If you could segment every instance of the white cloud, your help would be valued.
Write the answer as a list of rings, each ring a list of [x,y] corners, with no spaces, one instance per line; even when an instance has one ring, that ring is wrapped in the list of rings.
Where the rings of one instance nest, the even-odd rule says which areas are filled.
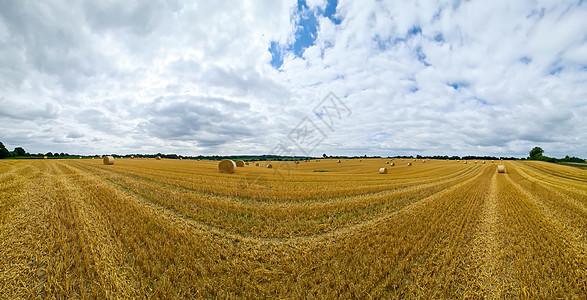
[[[265,1],[199,2],[168,1],[158,2],[116,2],[18,1],[5,3],[0,11],[0,126],[2,141],[9,147],[23,146],[29,152],[109,153],[172,152],[183,154],[258,154],[267,153],[307,115],[318,122],[311,109],[332,90],[352,109],[352,116],[341,120],[315,154],[458,154],[525,155],[534,145],[540,145],[551,155],[587,156],[587,121],[587,63],[585,33],[587,26],[587,5],[573,1],[340,1],[336,10],[340,25],[319,14],[316,40],[298,57],[285,48],[284,63],[278,71],[271,66],[270,44],[288,45],[295,41],[297,2]],[[306,1],[311,11],[317,14],[327,8],[327,1]]]

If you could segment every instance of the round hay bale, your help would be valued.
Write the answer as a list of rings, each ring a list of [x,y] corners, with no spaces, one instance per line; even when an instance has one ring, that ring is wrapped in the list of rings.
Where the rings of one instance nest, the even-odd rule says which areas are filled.
[[[392,162],[388,164],[391,166],[395,166],[395,163]]]
[[[48,157],[46,156],[44,156],[43,159],[48,159]]]
[[[134,159],[135,158],[132,154],[130,157],[130,159]]]
[[[423,160],[422,159],[422,163],[425,163],[427,161]]]
[[[467,164],[467,161],[464,161],[464,164]]]
[[[103,158],[101,154],[99,157],[99,159],[102,159]]]
[[[162,157],[158,156],[154,159],[159,160],[161,160],[161,158]]]
[[[249,165],[249,162],[245,162],[245,165]]]
[[[474,161],[475,165],[477,162],[478,161]]]
[[[485,161],[480,162],[483,164],[485,164]]]
[[[235,162],[231,160],[226,159],[224,160],[223,160],[218,164],[218,168],[221,173],[230,174],[234,173],[236,170],[237,166]]]
[[[299,161],[294,161],[294,164],[299,164]]]
[[[240,160],[239,160],[237,161],[236,162],[236,166],[239,167],[244,167],[245,163],[244,165],[244,161]]]
[[[409,162],[408,161],[407,166],[411,166],[413,164]]]
[[[114,163],[114,157],[112,156],[104,156],[103,160],[103,164],[106,165],[113,165]]]
[[[389,164],[389,162],[386,162],[386,164]]]
[[[258,163],[256,163],[255,166],[259,167],[261,165]]]
[[[503,165],[498,165],[498,169],[497,167],[498,173],[505,173],[505,166]]]
[[[380,174],[387,174],[387,168],[383,167],[385,168],[380,168],[379,171]]]
[[[341,163],[341,161],[339,160],[337,160],[337,163]]]
[[[267,168],[272,168],[272,165],[271,164],[267,164],[266,167]]]
[[[362,160],[359,160],[359,162],[362,162]]]
[[[491,163],[494,163],[494,160],[491,160]]]

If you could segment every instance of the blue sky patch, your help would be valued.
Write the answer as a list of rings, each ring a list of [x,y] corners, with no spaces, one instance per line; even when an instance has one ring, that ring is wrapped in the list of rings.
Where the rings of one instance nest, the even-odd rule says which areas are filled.
[[[309,8],[307,5],[306,1],[304,0],[298,0],[297,6],[297,10],[300,11],[302,11]]]
[[[558,66],[558,67],[551,69],[549,73],[551,75],[558,75],[563,69],[563,67],[562,66]]]
[[[465,82],[455,82],[451,83],[448,83],[446,84],[456,90],[460,89],[461,88],[465,88],[469,87],[469,83]]]
[[[472,98],[477,102],[483,105],[489,105],[487,101],[484,99],[476,97]]]
[[[445,40],[442,33],[438,33],[434,38],[435,41],[440,42],[444,42]]]
[[[520,62],[525,63],[523,64],[528,64],[532,62],[532,58],[525,56],[521,58],[520,57]]]
[[[338,0],[328,0],[325,10],[320,9],[312,10],[311,11],[305,0],[298,0],[297,6],[297,10],[292,17],[296,19],[296,28],[294,36],[295,38],[293,44],[281,45],[277,42],[273,41],[268,49],[272,56],[271,65],[278,70],[283,65],[283,58],[286,52],[293,52],[294,55],[301,57],[306,49],[314,44],[317,37],[318,27],[318,16],[323,16],[328,18],[335,24],[340,24],[341,20],[335,17]]]
[[[416,53],[418,60],[426,66],[430,66],[430,65],[426,60],[426,56],[422,51],[422,47],[420,46],[416,48]]]
[[[386,132],[378,132],[369,139],[369,141],[374,142],[382,142],[386,140],[387,138],[391,136],[392,135]]]
[[[334,16],[336,12],[336,8],[338,4],[338,0],[328,0],[327,3],[327,5],[323,14],[323,16],[329,18],[333,23],[337,25],[341,23],[341,20],[337,18]]]
[[[377,34],[373,40],[377,45],[377,48],[382,51],[391,48],[392,45],[396,43],[395,42],[388,39],[382,39],[381,36],[378,35]]]
[[[414,26],[408,30],[408,37],[419,34],[422,34],[422,30],[421,29],[419,26]]]
[[[532,11],[528,16],[527,14],[526,18],[531,18],[535,16],[539,19],[543,18],[545,13],[545,9],[543,6],[540,10],[536,9],[532,10]]]
[[[283,54],[277,42],[272,41],[270,46],[269,51],[272,55],[271,64],[273,66],[277,69],[279,69],[283,63]]]
[[[297,29],[295,33],[295,41],[293,47],[293,51],[296,56],[301,57],[305,49],[313,45],[317,37],[318,21],[316,17],[313,12],[309,11],[305,5],[306,8],[299,12],[299,22],[297,25]]]

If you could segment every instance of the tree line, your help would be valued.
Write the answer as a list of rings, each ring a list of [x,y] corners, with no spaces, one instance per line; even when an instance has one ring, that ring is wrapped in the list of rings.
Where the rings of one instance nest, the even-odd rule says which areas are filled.
[[[553,163],[562,162],[584,163],[587,161],[577,157],[569,157],[568,155],[564,158],[560,159],[549,157],[543,155],[544,151],[541,147],[534,147],[529,153],[528,160],[534,160],[550,162],[555,162]]]
[[[158,156],[163,158],[174,159],[182,158],[187,159],[202,159],[211,160],[234,159],[241,159],[246,161],[263,160],[272,160],[276,161],[289,160],[301,160],[314,159],[314,157],[298,156],[262,155],[252,155],[224,156],[214,155],[206,156],[202,155],[196,156],[185,156],[174,154],[166,154],[159,153],[155,154],[133,154],[134,157],[154,158]],[[79,157],[80,155],[65,153],[52,152],[33,154],[27,153],[23,147],[16,147],[13,151],[9,151],[0,141],[0,159],[16,157],[20,157],[41,158],[45,156],[57,158],[64,158]],[[521,159],[544,161],[557,163],[564,162],[585,163],[585,160],[577,157],[569,157],[568,155],[561,159],[549,157],[543,155],[544,151],[541,147],[534,147],[529,153],[529,157]],[[513,157],[477,156],[442,156],[438,155],[432,156],[427,156],[417,155],[415,158],[419,159],[468,160],[497,160],[501,159],[506,160],[519,160],[519,158]],[[323,154],[321,158],[346,159],[373,158],[380,158],[380,156],[335,156]],[[414,158],[413,156],[388,156],[388,158]],[[123,155],[109,154],[116,157],[130,157],[132,154]]]
[[[17,147],[13,150],[15,151],[8,151],[2,142],[0,142],[0,159],[11,157],[24,156],[30,156],[30,154],[25,151],[22,147]]]

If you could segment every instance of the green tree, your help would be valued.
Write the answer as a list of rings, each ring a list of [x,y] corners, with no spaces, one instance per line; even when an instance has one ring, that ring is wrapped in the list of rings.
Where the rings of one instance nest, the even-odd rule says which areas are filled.
[[[13,151],[17,153],[17,156],[24,156],[26,155],[26,151],[21,147],[16,147]]]
[[[535,160],[539,159],[543,157],[544,150],[540,147],[535,147],[530,151],[529,155],[529,159],[533,159]]]
[[[10,156],[10,154],[9,152],[5,147],[1,141],[0,143],[0,159],[2,159]]]

